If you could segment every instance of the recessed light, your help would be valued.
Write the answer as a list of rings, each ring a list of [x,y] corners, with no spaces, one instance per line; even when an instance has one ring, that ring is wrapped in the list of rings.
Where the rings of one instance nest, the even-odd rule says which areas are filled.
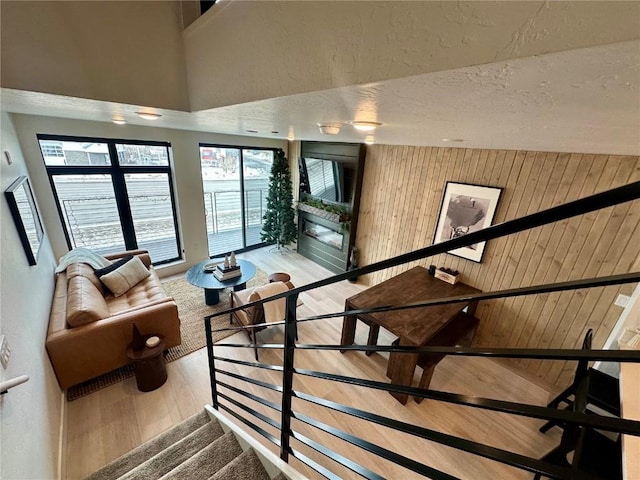
[[[382,125],[382,124],[378,122],[366,121],[350,121],[351,125],[356,129],[360,131],[364,131],[367,132],[375,130],[377,127]]]
[[[364,142],[365,144],[369,145],[373,145],[375,142],[375,140],[373,136],[369,135],[365,137]]]
[[[292,135],[291,135],[287,137],[287,140],[290,141],[294,141],[295,139],[296,138]]]
[[[442,141],[445,142],[455,142],[457,143],[464,142],[464,139],[454,138],[443,138]]]
[[[278,131],[271,131],[272,134],[277,134],[280,132]]]
[[[321,123],[317,123],[317,127],[318,126],[321,133],[324,134],[334,135],[338,134],[341,128],[341,124],[326,123],[328,124]]]
[[[248,129],[246,131],[247,133],[251,133],[253,134],[258,133],[258,130],[254,130]]]
[[[112,118],[112,121],[114,124],[123,125],[127,123],[123,118]]]
[[[139,116],[144,119],[149,120],[156,120],[158,119],[163,115],[155,113],[151,112],[136,112],[138,116]]]

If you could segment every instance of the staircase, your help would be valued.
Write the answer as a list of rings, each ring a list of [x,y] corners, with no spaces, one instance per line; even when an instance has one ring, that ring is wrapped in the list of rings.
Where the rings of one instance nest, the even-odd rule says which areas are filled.
[[[134,479],[191,480],[244,480],[248,479],[267,480],[271,478],[260,459],[253,449],[243,449],[232,431],[225,432],[218,420],[211,419],[207,411],[202,411],[115,460],[89,476],[85,480],[130,480]],[[284,474],[280,473],[273,480],[287,480]]]

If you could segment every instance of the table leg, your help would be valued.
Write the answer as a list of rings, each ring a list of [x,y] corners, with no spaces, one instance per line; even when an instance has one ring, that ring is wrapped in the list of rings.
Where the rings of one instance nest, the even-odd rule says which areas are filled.
[[[208,305],[214,305],[218,304],[220,300],[219,295],[219,290],[215,289],[210,289],[204,288],[205,294],[205,303]]]
[[[391,383],[394,384],[404,386],[411,386],[416,366],[420,354],[393,352],[390,355],[390,364],[393,365],[393,371],[387,373],[391,373]],[[402,404],[404,405],[407,403],[408,395],[394,392],[390,392],[392,396]],[[406,346],[408,345],[401,340],[399,344],[401,346]]]
[[[341,341],[340,345],[344,346],[353,345],[355,337],[356,322],[357,320],[355,316],[351,315],[345,315],[343,319],[343,325],[342,330]],[[345,311],[351,310],[348,300],[345,303]],[[340,350],[342,354],[347,350]]]
[[[377,345],[377,343],[379,332],[380,327],[379,325],[374,323],[370,323],[369,328],[370,326],[367,345],[369,346],[373,346]],[[367,351],[365,356],[371,356],[374,352],[372,351]]]
[[[473,301],[469,303],[467,307],[467,313],[470,315],[475,316],[476,311],[478,306],[478,301]]]

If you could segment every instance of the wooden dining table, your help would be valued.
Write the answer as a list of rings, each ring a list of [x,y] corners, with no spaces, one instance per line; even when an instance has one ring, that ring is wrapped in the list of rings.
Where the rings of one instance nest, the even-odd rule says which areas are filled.
[[[348,346],[354,343],[357,319],[363,322],[370,327],[367,345],[376,345],[380,326],[399,338],[399,346],[421,347],[427,345],[431,339],[466,307],[469,314],[474,315],[478,301],[463,301],[458,303],[400,310],[352,315],[345,315],[342,328],[341,345]],[[424,267],[417,266],[346,299],[345,304],[345,312],[384,306],[393,306],[442,298],[480,293],[480,290],[459,281],[453,285],[432,277]],[[411,386],[419,354],[391,352],[389,364],[394,366],[388,374],[393,384]],[[400,393],[390,392],[401,404],[406,404],[408,395]]]

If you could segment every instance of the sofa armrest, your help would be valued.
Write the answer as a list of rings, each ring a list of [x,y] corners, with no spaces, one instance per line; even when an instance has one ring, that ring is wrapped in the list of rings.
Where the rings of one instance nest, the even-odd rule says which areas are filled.
[[[113,370],[129,363],[126,350],[132,339],[132,326],[134,322],[142,335],[159,334],[165,337],[167,348],[181,344],[180,327],[176,303],[171,301],[156,304],[149,307],[117,315],[81,326],[51,333],[47,336],[46,347],[60,385],[64,389]]]
[[[151,268],[151,261],[150,256],[148,250],[140,249],[135,249],[137,250],[132,250],[105,255],[108,260],[116,260],[121,258],[127,255],[134,255],[140,258],[147,268]]]

